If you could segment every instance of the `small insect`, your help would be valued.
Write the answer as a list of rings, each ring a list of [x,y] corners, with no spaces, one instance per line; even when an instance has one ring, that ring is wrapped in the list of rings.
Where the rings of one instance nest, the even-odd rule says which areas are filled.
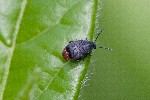
[[[93,41],[90,41],[86,39],[87,40],[82,40],[70,41],[69,43],[64,49],[62,53],[62,57],[63,56],[65,60],[70,60],[81,61],[79,60],[83,59],[92,52],[93,49],[96,49],[96,44],[95,43],[103,29],[98,33],[98,35],[93,43]],[[105,47],[100,47],[98,48],[103,48],[108,50],[112,50],[112,49]]]

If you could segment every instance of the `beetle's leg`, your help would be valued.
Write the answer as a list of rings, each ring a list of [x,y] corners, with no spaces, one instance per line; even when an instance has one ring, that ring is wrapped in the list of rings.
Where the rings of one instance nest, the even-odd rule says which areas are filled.
[[[73,42],[74,41],[69,41],[69,43]]]
[[[92,56],[92,53],[89,53],[89,56]]]

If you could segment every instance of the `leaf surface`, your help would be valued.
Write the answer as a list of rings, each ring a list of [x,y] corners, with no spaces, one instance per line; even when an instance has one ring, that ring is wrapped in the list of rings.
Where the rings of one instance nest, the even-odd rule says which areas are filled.
[[[98,3],[97,0],[48,0],[13,0],[1,0],[0,3],[0,52],[0,83],[1,81],[0,90],[0,97],[6,100],[11,100],[15,99],[20,100],[26,100],[30,99],[33,100],[37,99],[42,100],[65,100],[76,99],[80,91],[81,85],[81,81],[83,80],[90,62],[90,57],[87,57],[84,61],[76,62],[65,61],[61,55],[61,53],[64,48],[68,43],[70,41],[78,39],[87,39],[92,40],[95,26],[95,22]]]

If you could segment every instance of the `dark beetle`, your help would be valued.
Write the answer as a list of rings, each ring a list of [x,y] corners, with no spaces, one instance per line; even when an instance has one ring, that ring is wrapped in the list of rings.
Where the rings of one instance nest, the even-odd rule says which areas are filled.
[[[74,60],[78,61],[85,58],[87,55],[91,53],[93,49],[96,49],[96,44],[95,43],[100,34],[100,32],[103,30],[101,30],[96,38],[94,42],[93,41],[83,40],[70,41],[69,43],[64,49],[62,53],[62,57],[63,56],[65,60]],[[98,47],[100,48],[109,49],[107,50],[112,50],[112,49],[105,47]]]
[[[76,40],[78,41],[73,41],[69,42],[69,43],[64,49],[62,53],[62,57],[63,55],[64,59],[69,60],[79,60],[84,59],[87,55],[91,53],[92,49],[96,49],[96,47],[95,43],[87,40]]]

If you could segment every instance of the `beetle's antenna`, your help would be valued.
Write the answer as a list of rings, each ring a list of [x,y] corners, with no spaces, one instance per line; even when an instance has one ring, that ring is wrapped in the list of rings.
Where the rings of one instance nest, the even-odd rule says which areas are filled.
[[[99,37],[101,32],[105,29],[103,27],[99,32],[95,40],[94,39],[94,44],[96,42]],[[112,49],[107,47],[103,47],[101,46],[98,48],[102,48],[107,50],[112,51]]]
[[[103,27],[99,32],[95,40],[94,39],[94,44],[96,42],[100,35],[100,34],[104,29]]]
[[[101,46],[98,48],[102,48],[107,50],[112,51],[112,49],[107,47],[101,47]]]

